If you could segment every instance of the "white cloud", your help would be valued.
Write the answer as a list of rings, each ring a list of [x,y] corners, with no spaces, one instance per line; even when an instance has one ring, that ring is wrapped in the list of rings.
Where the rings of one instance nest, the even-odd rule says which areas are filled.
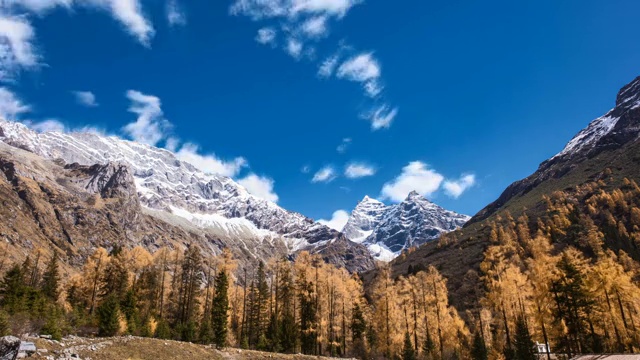
[[[339,67],[336,74],[338,78],[343,78],[352,81],[365,83],[369,81],[378,79],[381,75],[381,68],[378,61],[374,58],[372,53],[363,53],[352,57],[343,62]]]
[[[303,47],[303,44],[299,41],[295,39],[291,38],[290,37],[287,41],[286,52],[290,55],[295,59],[299,59],[301,55]]]
[[[95,107],[99,105],[96,100],[95,96],[92,92],[88,91],[73,91],[72,93],[75,97],[77,102],[82,105],[89,107]]]
[[[274,29],[270,27],[266,27],[258,30],[255,40],[259,43],[265,45],[269,44],[273,45],[275,42],[277,31]]]
[[[389,128],[397,115],[399,109],[395,108],[391,109],[388,105],[382,105],[372,111],[366,118],[371,121],[371,127],[373,131],[385,128]]]
[[[378,96],[382,91],[383,87],[378,80],[372,80],[364,83],[363,87],[364,87],[365,92],[369,97],[374,98]]]
[[[172,152],[173,152],[177,151],[180,144],[180,140],[178,138],[174,137],[170,137],[166,139],[164,146],[166,149]]]
[[[66,128],[64,124],[58,120],[54,119],[48,119],[41,122],[28,124],[29,127],[39,132],[65,132]]]
[[[345,176],[350,179],[354,179],[371,176],[375,175],[376,171],[375,167],[365,163],[353,162],[347,165],[345,169]]]
[[[88,4],[105,9],[110,12],[115,19],[121,22],[129,33],[135,37],[141,43],[146,46],[150,46],[151,38],[155,35],[155,31],[150,21],[143,13],[140,0],[86,0],[82,2],[77,1],[78,4]]]
[[[74,0],[6,0],[1,4],[10,8],[14,7],[18,7],[22,9],[34,12],[38,14],[42,14],[47,11],[55,7],[60,6],[68,8],[73,4]]]
[[[25,17],[11,16],[7,16],[0,13],[0,80],[10,79],[14,74],[22,69],[37,67],[39,58],[33,43],[35,39],[35,31],[31,25]]]
[[[310,173],[311,169],[312,168],[308,165],[306,165],[301,168],[301,172],[304,174],[306,174]]]
[[[160,99],[156,96],[144,94],[135,90],[129,90],[126,94],[127,98],[131,101],[131,105],[129,111],[138,115],[137,121],[127,124],[123,129],[124,132],[136,141],[154,146],[160,141],[166,137],[166,131],[172,126],[163,116]]]
[[[166,7],[166,11],[167,21],[170,26],[182,26],[186,25],[187,21],[185,12],[179,4],[177,0],[167,0]]]
[[[332,76],[338,63],[339,59],[338,55],[332,55],[324,60],[320,66],[318,72],[318,76],[322,78],[328,78]]]
[[[259,20],[267,18],[286,17],[293,17],[303,14],[309,14],[313,15],[324,14],[337,17],[342,17],[354,6],[360,3],[360,0],[235,0],[230,9],[231,14],[248,16],[255,20]]]
[[[443,186],[445,193],[451,197],[456,198],[460,197],[463,193],[475,184],[476,180],[475,175],[471,174],[466,174],[468,175],[463,175],[460,179],[456,180],[448,180],[444,182]]]
[[[338,210],[333,213],[331,220],[319,219],[318,223],[329,227],[333,229],[338,231],[342,231],[342,230],[348,221],[349,217],[349,213],[344,210]]]
[[[239,173],[241,169],[247,165],[246,158],[238,157],[231,161],[225,161],[218,158],[215,154],[201,155],[199,152],[199,147],[192,143],[185,143],[175,155],[181,160],[191,164],[205,173],[213,174],[217,174],[229,177],[234,177]]]
[[[92,8],[97,8],[107,11],[118,21],[123,24],[126,30],[145,46],[149,46],[155,32],[151,23],[142,12],[140,0],[0,0],[0,7],[4,11],[0,12],[0,79],[5,80],[10,79],[20,70],[32,68],[38,66],[40,58],[34,44],[35,36],[34,28],[24,12],[32,12],[42,16],[47,11],[57,7],[71,8],[75,6],[82,6]],[[24,14],[20,16],[9,15],[15,13]]]
[[[340,153],[345,153],[349,146],[352,142],[352,139],[350,138],[343,138],[341,143],[336,149],[337,152]]]
[[[327,24],[327,20],[328,20],[326,16],[316,16],[311,18],[310,18],[304,22],[301,26],[301,31],[306,35],[311,38],[317,38],[322,37],[326,35],[328,31]]]
[[[404,200],[410,192],[415,191],[424,196],[429,196],[438,190],[444,179],[442,175],[431,169],[429,169],[427,164],[419,161],[413,161],[402,169],[402,173],[393,180],[385,184],[382,189],[381,194],[383,198],[391,200],[395,202],[400,202]]]
[[[11,91],[4,87],[0,87],[0,117],[9,120],[15,120],[18,115],[25,113],[30,111],[30,106],[26,105]]]
[[[263,199],[269,201],[276,203],[279,199],[278,195],[274,191],[274,180],[270,178],[256,175],[252,173],[247,176],[237,181],[242,186],[246,188],[248,192],[255,196]]]
[[[336,174],[335,169],[331,166],[325,166],[314,174],[312,181],[313,183],[322,182],[323,182],[327,183],[332,181],[336,178]]]

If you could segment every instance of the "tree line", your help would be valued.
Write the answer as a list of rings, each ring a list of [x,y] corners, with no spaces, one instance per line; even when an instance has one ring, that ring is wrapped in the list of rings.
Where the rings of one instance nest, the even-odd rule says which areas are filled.
[[[640,189],[634,181],[626,181],[621,188],[609,189],[602,180],[544,197],[545,215],[533,220],[524,213],[516,219],[506,212],[486,223],[488,245],[475,278],[478,282],[474,307],[461,311],[450,305],[447,279],[433,266],[414,266],[403,276],[393,277],[389,264],[381,264],[366,290],[360,277],[325,262],[319,256],[301,252],[293,259],[256,260],[251,268],[241,268],[228,250],[214,257],[205,257],[195,245],[184,249],[161,248],[152,254],[140,247],[97,249],[87,260],[79,273],[62,281],[56,252],[48,260],[37,254],[7,269],[0,282],[0,332],[47,332],[57,339],[67,333],[103,336],[126,334],[278,352],[345,357],[400,359],[429,359],[526,360],[539,358],[534,349],[535,341],[550,345],[550,352],[570,356],[581,353],[640,351],[640,267],[638,249],[640,239]],[[444,236],[441,241],[456,242],[456,233]]]

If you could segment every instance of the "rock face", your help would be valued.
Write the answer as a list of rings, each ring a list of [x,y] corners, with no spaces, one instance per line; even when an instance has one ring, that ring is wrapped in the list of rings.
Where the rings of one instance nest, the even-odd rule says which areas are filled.
[[[0,223],[0,239],[21,242],[25,253],[37,237],[45,248],[47,239],[71,254],[83,256],[96,246],[108,246],[116,243],[128,246],[143,245],[151,250],[170,243],[195,244],[212,253],[219,252],[222,247],[229,247],[239,259],[266,259],[276,256],[287,256],[303,250],[315,251],[319,247],[326,251],[336,244],[348,252],[362,253],[367,248],[352,242],[340,243],[341,234],[300,214],[288,211],[275,204],[250,195],[243,187],[227,177],[203,173],[188,163],[181,161],[171,152],[117,138],[85,133],[35,133],[22,124],[0,120],[0,167],[2,171],[0,201],[7,203],[10,199],[13,207],[0,209],[8,215],[8,220]],[[371,256],[354,257],[351,261],[332,256],[335,261],[351,270],[371,268],[375,265]],[[19,213],[23,217],[19,222],[12,221]]]
[[[343,231],[345,235],[353,241],[366,245],[374,256],[380,260],[389,261],[396,257],[404,250],[438,238],[443,233],[455,230],[463,226],[469,217],[445,209],[431,202],[416,192],[411,192],[404,201],[398,204],[387,206],[376,200],[366,197],[354,209]]]
[[[528,177],[512,184],[506,189],[497,200],[490,204],[473,217],[468,224],[474,223],[487,218],[513,199],[526,194],[548,180],[560,178],[573,170],[584,161],[595,157],[604,151],[618,149],[638,140],[640,135],[640,77],[638,77],[622,88],[617,95],[615,107],[603,116],[594,120],[571,140],[560,153],[541,163],[537,171]]]
[[[20,346],[20,340],[16,337],[10,336],[0,337],[0,360],[13,360],[17,358]]]

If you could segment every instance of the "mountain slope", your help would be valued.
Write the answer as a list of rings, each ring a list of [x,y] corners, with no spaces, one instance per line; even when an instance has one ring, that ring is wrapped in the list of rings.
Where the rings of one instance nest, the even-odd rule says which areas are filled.
[[[387,206],[382,203],[367,196],[359,203],[353,211],[343,231],[346,236],[353,241],[365,244],[378,260],[390,261],[404,250],[438,238],[441,234],[455,230],[461,227],[470,217],[446,210],[427,200],[416,192],[411,192],[404,201],[398,204]]]
[[[511,184],[501,195],[497,200],[490,204],[473,217],[468,224],[469,225],[487,218],[499,210],[517,202],[527,205],[533,205],[531,200],[525,198],[527,194],[545,182],[562,179],[567,176],[577,176],[572,182],[584,181],[584,176],[577,175],[575,171],[579,164],[596,159],[602,152],[609,152],[631,145],[638,140],[640,132],[640,76],[621,89],[617,95],[615,107],[602,117],[594,120],[568,143],[562,151],[550,159],[543,162],[535,173],[526,178]],[[539,200],[534,197],[533,202]]]
[[[358,255],[350,260],[339,260],[331,250],[333,242],[341,242],[342,234],[297,213],[288,211],[271,202],[254,197],[241,186],[228,177],[203,173],[190,164],[182,161],[169,151],[117,138],[90,133],[61,133],[55,132],[37,133],[19,123],[0,120],[0,141],[62,164],[72,164],[65,167],[71,171],[87,167],[95,168],[112,166],[108,172],[85,186],[85,191],[90,192],[112,181],[120,181],[116,175],[127,171],[128,192],[119,198],[135,199],[140,209],[136,213],[144,212],[160,221],[210,234],[231,247],[240,247],[250,256],[258,259],[291,254],[301,250],[313,251],[320,246],[335,260],[355,271],[371,268],[374,263],[363,246],[351,242],[341,243],[340,248],[347,247]],[[281,246],[284,251],[276,251]],[[13,159],[18,165],[20,160]]]
[[[538,170],[529,177],[511,184],[498,199],[474,216],[462,229],[440,239],[426,244],[413,253],[398,258],[391,264],[395,275],[406,273],[410,266],[414,269],[433,264],[447,279],[452,301],[460,310],[471,307],[477,295],[480,264],[484,257],[484,252],[489,244],[491,224],[495,220],[508,218],[508,214],[517,217],[526,212],[532,230],[536,228],[536,218],[547,216],[547,206],[543,198],[560,191],[571,196],[581,184],[596,182],[607,192],[626,186],[624,178],[640,180],[640,77],[621,89],[617,97],[616,106],[604,116],[593,121],[570,141],[562,152],[541,164]],[[573,200],[580,204],[585,201],[583,197]]]

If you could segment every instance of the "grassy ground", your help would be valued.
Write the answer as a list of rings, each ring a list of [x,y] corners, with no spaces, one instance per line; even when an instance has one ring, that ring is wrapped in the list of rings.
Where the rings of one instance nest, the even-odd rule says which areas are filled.
[[[218,350],[208,346],[176,341],[154,339],[125,336],[124,337],[102,338],[88,338],[72,337],[66,338],[59,342],[45,339],[29,339],[34,342],[39,350],[47,349],[31,358],[36,359],[76,359],[109,360],[117,359],[130,360],[210,359],[219,360],[247,360],[254,359],[297,360],[330,359],[321,357],[292,354],[280,354],[229,348]]]

